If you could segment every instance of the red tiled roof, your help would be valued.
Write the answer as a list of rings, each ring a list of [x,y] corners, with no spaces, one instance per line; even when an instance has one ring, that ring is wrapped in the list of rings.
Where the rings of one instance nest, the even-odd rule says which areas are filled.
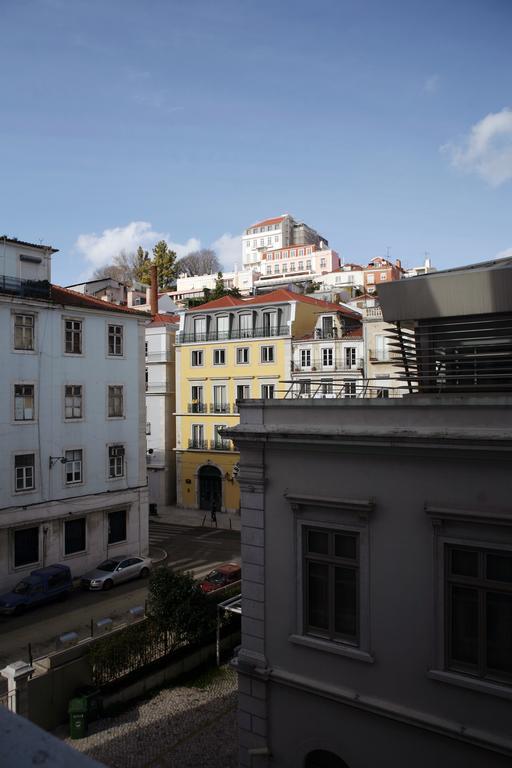
[[[250,229],[257,227],[264,226],[281,222],[282,221],[286,218],[286,215],[268,219],[267,219],[254,224],[247,228]]]
[[[53,284],[52,283],[50,293],[51,301],[66,306],[73,306],[101,310],[111,312],[118,312],[126,314],[138,315],[143,319],[148,314],[138,310],[104,301],[95,297],[87,295]]]
[[[170,324],[179,324],[179,316],[172,314],[157,313],[152,316],[152,322],[148,323],[148,327],[158,327]]]
[[[188,310],[188,312],[193,312],[214,309],[218,309],[239,306],[248,306],[295,301],[316,305],[321,311],[336,311],[346,315],[360,319],[360,314],[350,310],[337,304],[316,299],[308,295],[299,294],[284,288],[280,288],[269,293],[246,299],[237,299],[231,296],[225,296],[219,299],[214,300]]]

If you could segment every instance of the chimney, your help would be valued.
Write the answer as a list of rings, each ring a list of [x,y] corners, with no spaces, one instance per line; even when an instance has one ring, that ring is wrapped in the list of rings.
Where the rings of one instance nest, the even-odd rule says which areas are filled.
[[[151,265],[150,270],[151,283],[150,284],[150,311],[152,315],[157,314],[158,310],[158,274],[156,265]]]
[[[396,258],[395,265],[398,269],[402,269],[401,260]]]

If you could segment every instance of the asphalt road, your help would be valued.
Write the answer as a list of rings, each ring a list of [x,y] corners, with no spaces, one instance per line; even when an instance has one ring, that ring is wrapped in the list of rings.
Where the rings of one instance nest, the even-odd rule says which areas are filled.
[[[144,605],[147,595],[147,582],[135,581],[114,587],[110,592],[85,592],[77,589],[65,602],[52,603],[27,612],[22,616],[0,617],[0,668],[13,661],[28,660],[28,644],[31,643],[34,659],[56,649],[56,638],[67,632],[76,631],[81,639],[89,636],[91,623],[107,617],[113,620],[114,625],[125,622],[130,608]],[[207,574],[214,566],[226,561],[240,561],[240,534],[236,531],[176,525],[150,521],[150,545],[165,549],[168,554],[165,564],[176,570],[192,572],[197,579]]]

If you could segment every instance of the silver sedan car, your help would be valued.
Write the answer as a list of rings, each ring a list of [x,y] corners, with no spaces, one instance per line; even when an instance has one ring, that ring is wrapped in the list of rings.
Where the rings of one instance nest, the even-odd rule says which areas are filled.
[[[152,564],[151,559],[146,557],[138,556],[128,556],[124,555],[110,558],[99,564],[95,569],[88,572],[81,577],[81,588],[91,590],[109,590],[116,584],[124,582],[138,577],[143,578],[148,577]]]

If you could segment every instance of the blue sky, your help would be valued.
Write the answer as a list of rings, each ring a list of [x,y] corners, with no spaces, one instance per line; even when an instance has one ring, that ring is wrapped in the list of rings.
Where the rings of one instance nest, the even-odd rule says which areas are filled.
[[[360,262],[387,252],[409,266],[420,263],[426,250],[438,268],[487,259],[512,249],[512,2],[503,0],[156,0],[0,0],[0,87],[1,91],[0,148],[0,233],[55,246],[53,278],[62,284],[72,283],[107,261],[120,247],[149,246],[163,235],[182,253],[195,247],[215,244],[227,269],[239,259],[238,235],[257,219],[288,212],[319,230],[346,260]]]

